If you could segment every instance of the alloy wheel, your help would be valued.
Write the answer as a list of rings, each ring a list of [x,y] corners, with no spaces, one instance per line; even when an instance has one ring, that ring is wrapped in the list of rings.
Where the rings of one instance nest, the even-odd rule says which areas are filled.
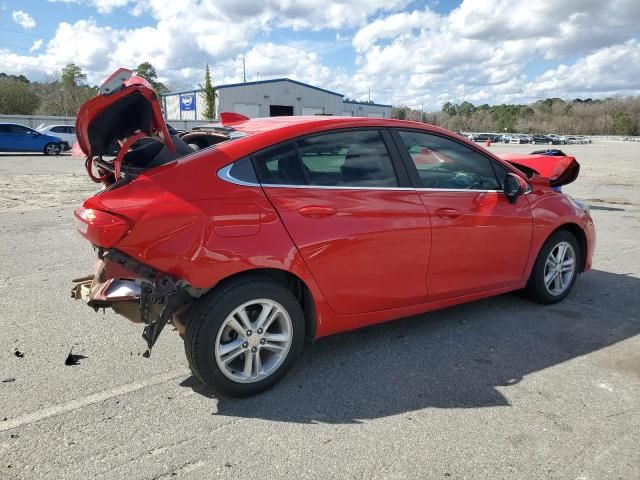
[[[576,255],[573,247],[569,242],[563,241],[557,244],[550,252],[545,263],[544,272],[544,285],[549,294],[556,296],[563,294],[570,286],[576,271]]]
[[[265,379],[277,370],[287,357],[292,343],[293,330],[291,318],[283,306],[273,300],[265,299],[256,299],[245,303],[236,308],[226,317],[217,334],[215,342],[215,358],[220,371],[228,378],[235,382],[242,383],[253,383]]]
[[[58,155],[60,151],[60,147],[57,146],[59,145],[54,144],[50,144],[46,146],[46,154],[49,155]]]

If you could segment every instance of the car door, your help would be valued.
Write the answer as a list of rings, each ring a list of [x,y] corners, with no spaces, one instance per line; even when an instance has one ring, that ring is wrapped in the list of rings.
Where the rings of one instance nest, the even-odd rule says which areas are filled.
[[[387,132],[376,129],[334,131],[310,136],[275,147],[253,156],[254,166],[265,192],[277,210],[289,233],[332,309],[341,314],[357,314],[423,303],[426,296],[426,275],[430,246],[430,232],[429,221],[419,196],[411,187],[404,167]]]
[[[522,281],[529,253],[533,230],[531,210],[526,196],[521,197],[512,205],[503,193],[501,185],[507,171],[505,166],[465,144],[447,136],[417,131],[397,130],[394,135],[411,177],[430,218],[432,234],[431,254],[427,277],[427,286],[430,300],[449,298],[512,285]]]
[[[23,126],[14,124],[10,124],[9,127],[10,134],[9,143],[10,149],[16,151],[30,151],[30,139],[31,138],[28,134],[28,129]]]
[[[13,150],[13,141],[12,143],[13,136],[11,132],[11,126],[7,124],[0,124],[0,151],[9,151]]]
[[[19,151],[41,151],[42,149],[41,143],[38,138],[40,135],[36,131],[24,126],[12,124],[14,125],[10,125],[11,132],[13,137],[11,141],[14,146],[14,150]]]

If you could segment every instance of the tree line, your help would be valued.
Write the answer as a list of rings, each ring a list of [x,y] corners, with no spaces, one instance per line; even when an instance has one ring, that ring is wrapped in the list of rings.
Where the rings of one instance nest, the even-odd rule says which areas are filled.
[[[79,108],[84,102],[98,93],[98,86],[86,84],[87,75],[77,65],[70,63],[63,68],[59,74],[49,81],[32,82],[23,75],[15,75],[0,73],[0,114],[32,115],[75,116]],[[156,69],[148,62],[143,62],[135,69],[134,74],[145,78],[158,94],[168,92],[168,87],[158,80]]]
[[[640,97],[619,97],[621,98],[563,100],[559,98],[551,98],[540,100],[528,105],[514,104],[491,105],[485,104],[477,106],[465,101],[459,104],[446,102],[438,112],[424,112],[406,107],[393,107],[392,118],[420,121],[443,127],[453,131],[482,132],[556,133],[570,135],[640,135]]]

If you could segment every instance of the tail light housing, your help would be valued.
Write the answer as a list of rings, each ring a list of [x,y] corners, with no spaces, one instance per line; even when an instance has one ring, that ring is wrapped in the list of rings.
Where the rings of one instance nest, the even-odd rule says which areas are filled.
[[[81,235],[95,245],[107,248],[114,246],[117,242],[123,238],[130,228],[128,222],[122,218],[118,216],[99,210],[87,208],[79,208],[74,213],[76,228]]]

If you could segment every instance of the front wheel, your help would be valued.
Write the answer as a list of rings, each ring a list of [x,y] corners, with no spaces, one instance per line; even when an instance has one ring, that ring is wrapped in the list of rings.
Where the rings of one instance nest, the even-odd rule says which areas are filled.
[[[574,235],[567,231],[560,231],[553,234],[544,244],[537,258],[525,290],[526,294],[533,300],[540,303],[549,304],[560,302],[569,294],[574,285],[578,275],[580,260],[580,252],[578,243]]]
[[[61,149],[60,145],[54,143],[50,143],[45,146],[44,150],[44,154],[47,155],[58,155],[61,153]]]
[[[185,336],[185,351],[192,373],[208,387],[220,394],[237,397],[257,394],[275,385],[290,368],[303,347],[305,326],[304,317],[300,304],[292,293],[282,286],[268,280],[256,279],[228,285],[212,292],[199,300],[189,316]]]

